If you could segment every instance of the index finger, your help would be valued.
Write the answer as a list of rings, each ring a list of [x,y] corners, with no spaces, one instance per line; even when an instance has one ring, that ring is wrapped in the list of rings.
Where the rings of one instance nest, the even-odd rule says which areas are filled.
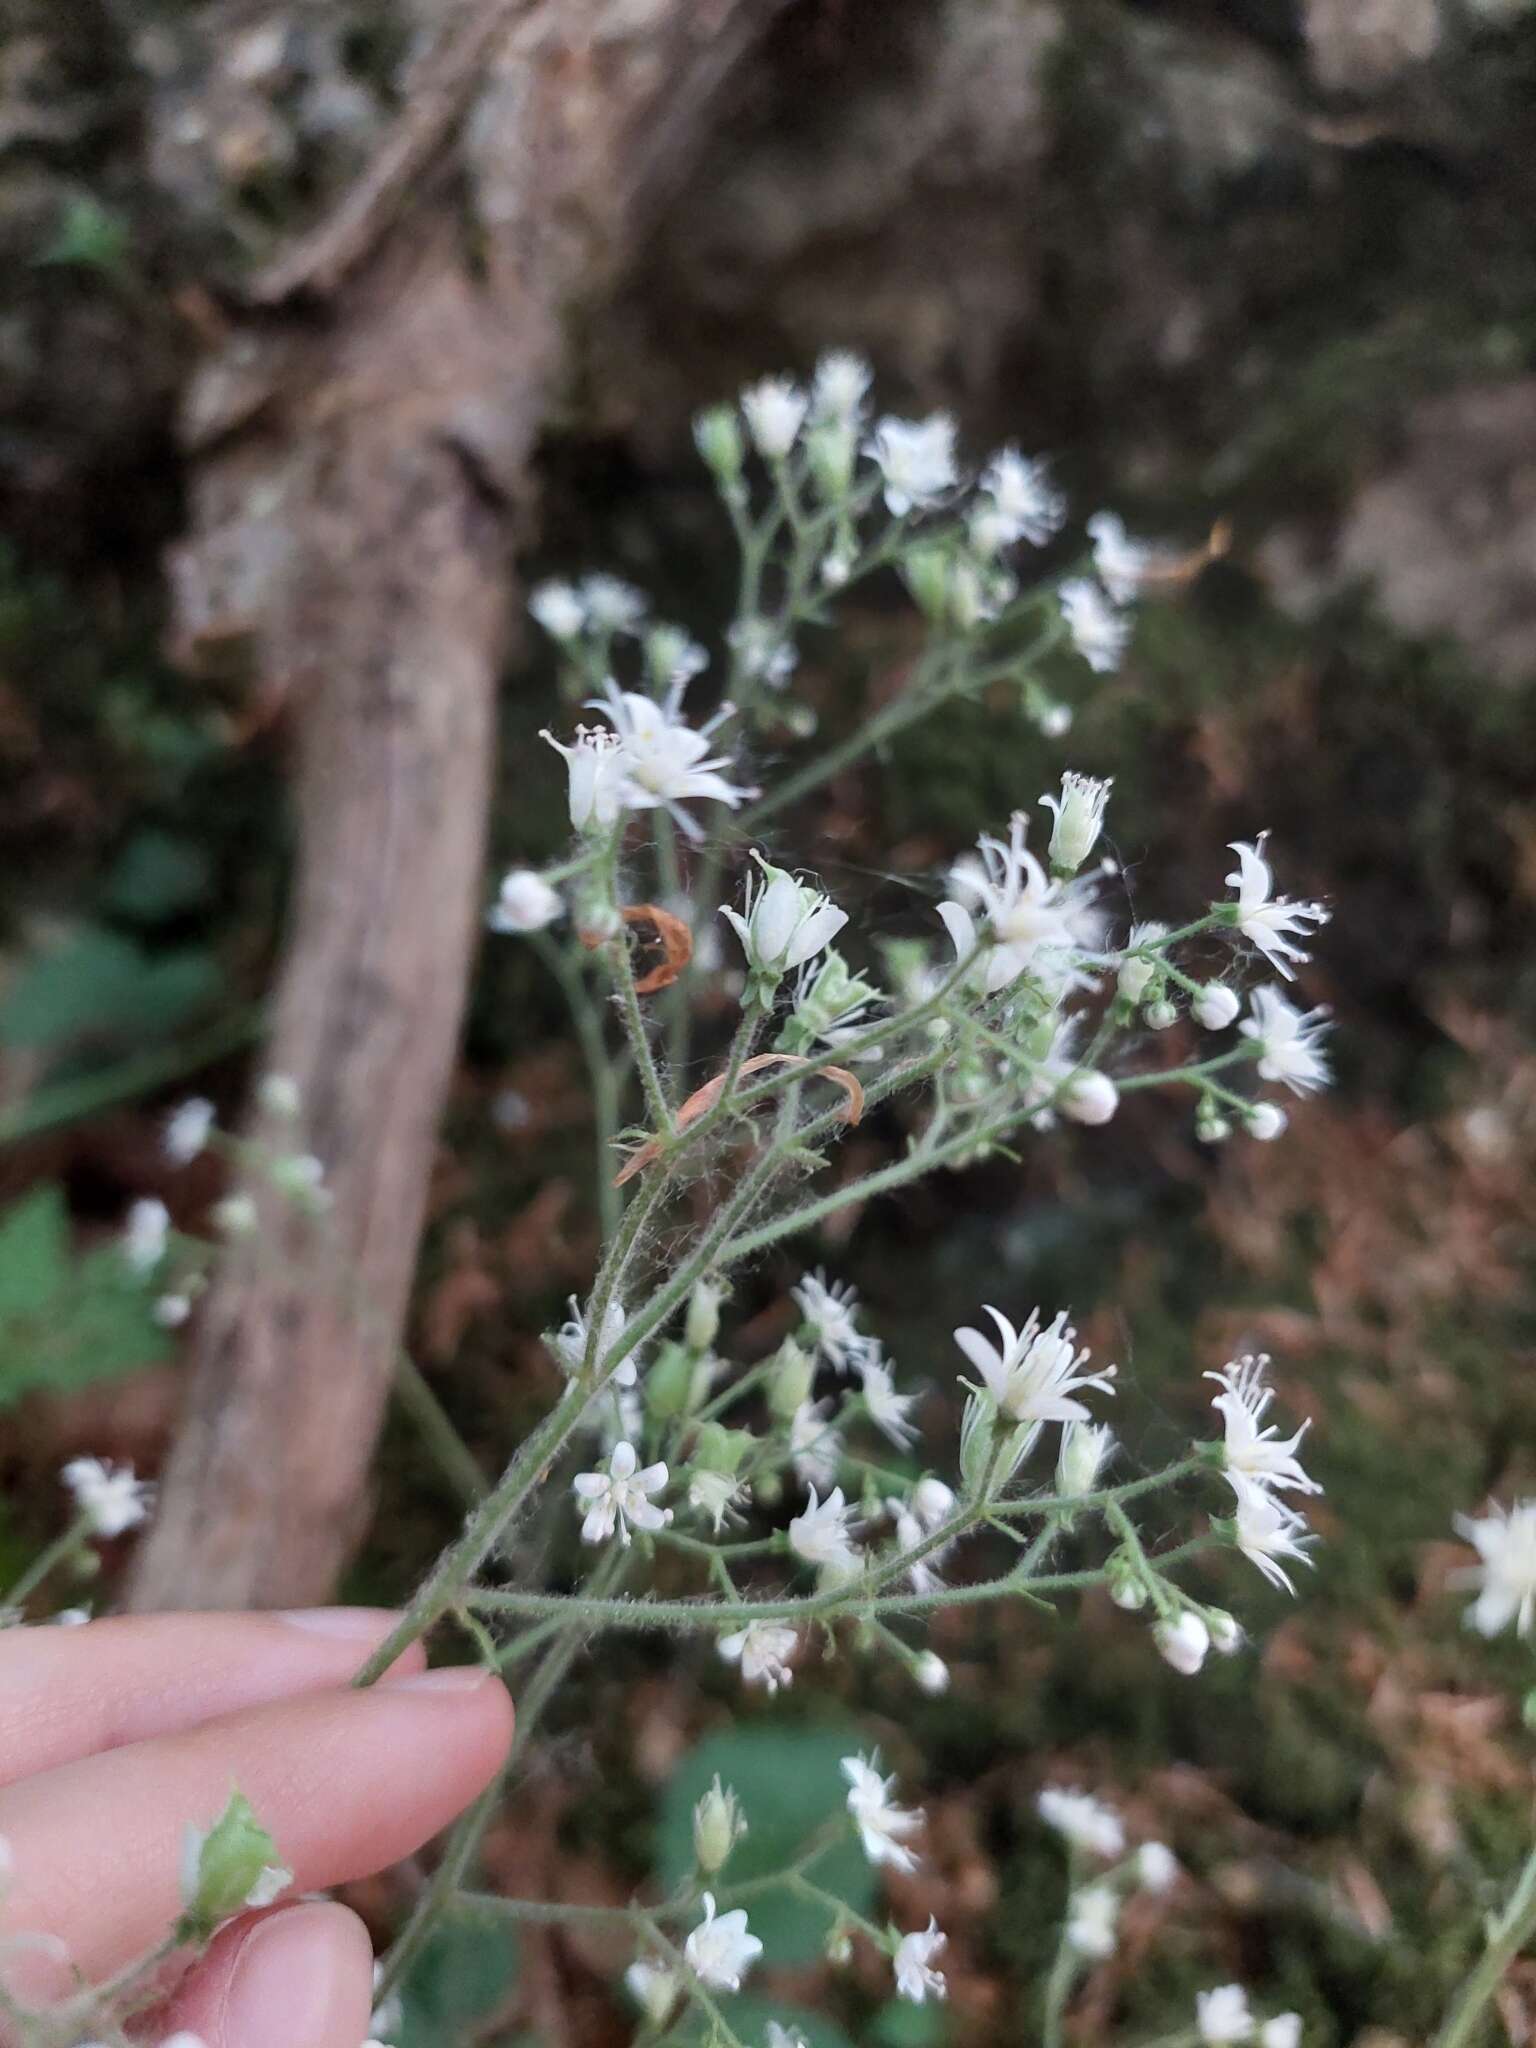
[[[344,1684],[399,1619],[387,1609],[332,1608],[277,1614],[190,1613],[105,1619],[76,1628],[41,1626],[0,1632],[0,1788],[103,1750],[178,1732],[241,1709]],[[394,1667],[400,1675],[423,1667],[425,1657],[417,1644]]]

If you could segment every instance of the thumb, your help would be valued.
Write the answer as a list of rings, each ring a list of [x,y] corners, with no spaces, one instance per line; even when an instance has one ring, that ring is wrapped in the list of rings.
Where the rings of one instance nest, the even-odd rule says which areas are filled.
[[[206,2048],[361,2048],[368,2033],[372,2001],[373,1952],[366,1928],[351,1910],[327,1901],[294,1905],[224,1930],[180,1990],[165,2028],[168,2033],[189,2032]]]

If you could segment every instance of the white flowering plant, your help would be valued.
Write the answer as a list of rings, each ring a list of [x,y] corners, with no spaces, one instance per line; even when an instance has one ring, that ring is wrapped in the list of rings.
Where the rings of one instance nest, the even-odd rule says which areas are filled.
[[[740,595],[717,657],[611,575],[539,586],[529,609],[555,643],[578,724],[542,735],[566,763],[573,848],[558,864],[509,872],[486,914],[492,932],[535,946],[566,996],[591,1083],[602,1252],[588,1292],[545,1339],[562,1391],[473,1507],[358,1680],[372,1684],[412,1641],[457,1624],[518,1690],[518,1743],[527,1744],[580,1649],[601,1633],[667,1633],[771,1696],[835,1650],[872,1660],[928,1694],[950,1683],[926,1627],[945,1608],[998,1602],[1028,1617],[1104,1588],[1153,1653],[1190,1678],[1244,1637],[1188,1567],[1226,1549],[1287,1593],[1308,1560],[1303,1432],[1273,1421],[1267,1359],[1243,1356],[1212,1375],[1215,1430],[1160,1471],[1135,1470],[1112,1433],[1117,1366],[1092,1358],[1065,1304],[985,1303],[954,1334],[959,1433],[936,1438],[918,1385],[887,1353],[852,1287],[818,1268],[792,1286],[793,1325],[769,1355],[743,1364],[727,1312],[742,1271],[874,1198],[1041,1138],[1063,1121],[1102,1130],[1134,1093],[1187,1098],[1202,1140],[1275,1141],[1286,1108],[1329,1082],[1325,1014],[1291,999],[1325,906],[1279,893],[1264,831],[1212,862],[1212,893],[1171,922],[1130,922],[1106,833],[1112,784],[1065,767],[1037,822],[1019,808],[951,866],[935,913],[915,896],[911,932],[876,948],[827,889],[789,864],[777,834],[796,802],[947,704],[1010,685],[1048,742],[1065,739],[1072,713],[1044,683],[1046,656],[1091,678],[1120,661],[1139,595],[1172,565],[1102,512],[1071,554],[1065,503],[1042,464],[1009,448],[966,470],[952,420],[875,417],[865,364],[835,353],[805,386],[773,377],[698,419],[695,436],[740,549]],[[829,1852],[855,1844],[875,1873],[909,1874],[923,1856],[923,1818],[871,1750],[844,1757],[845,1805],[778,1870],[731,1881],[744,1818],[731,1786],[714,1782],[694,1813],[692,1876],[622,1908],[476,1893],[468,1882],[492,1801],[468,1814],[382,1963],[382,2009],[444,1915],[605,1923],[633,1944],[625,1987],[642,2041],[658,2041],[691,2009],[709,2041],[747,2048],[724,2002],[772,1959],[751,1923],[776,1892],[819,1906],[834,1962],[866,1943],[899,2000],[944,1999],[944,1929],[869,1917],[823,1881]],[[1049,1786],[1038,1809],[1067,1852],[1067,1901],[1055,1963],[1040,1991],[1040,2039],[1055,2044],[1081,1972],[1114,1950],[1122,1901],[1181,1881],[1163,1844],[1130,1845],[1118,1813],[1085,1793]],[[792,694],[804,637],[831,631],[842,595],[876,575],[904,585],[922,619],[923,645],[902,686],[850,735],[815,751],[813,716]],[[297,1208],[324,1236],[324,1168],[302,1148],[302,1103],[281,1076],[265,1081],[268,1142],[236,1147],[202,1102],[183,1105],[165,1135],[173,1159],[223,1147],[244,1176],[216,1217],[224,1241],[258,1237],[273,1204]],[[80,1511],[70,1530],[7,1597],[18,1612],[53,1567],[142,1518],[150,1502],[133,1475],[80,1459],[64,1475]],[[1529,1504],[1469,1530],[1483,1558],[1479,1626],[1529,1625],[1536,1574]],[[219,1248],[181,1239],[144,1203],[129,1216],[123,1256],[163,1280],[164,1320],[183,1320]],[[1206,1990],[1182,2040],[1295,2048],[1296,2015],[1256,2016],[1240,1985]],[[568,1497],[574,1571],[547,1585],[524,1580],[515,1535],[550,1488]],[[846,1132],[889,1105],[906,1137],[884,1163],[842,1171],[833,1161]],[[197,1887],[172,1940],[193,1944],[253,1893]],[[414,1376],[412,1407],[458,1480],[476,1467]],[[131,1972],[87,2008],[99,2039],[119,2042],[140,1978]],[[251,1885],[270,1897],[282,1844],[264,1843]],[[1184,1017],[1195,1055],[1170,1062],[1163,1033]],[[765,734],[805,747],[771,777]],[[26,2042],[52,2040],[48,2016],[12,2014]],[[1067,555],[1065,569],[1030,572],[1047,543]]]

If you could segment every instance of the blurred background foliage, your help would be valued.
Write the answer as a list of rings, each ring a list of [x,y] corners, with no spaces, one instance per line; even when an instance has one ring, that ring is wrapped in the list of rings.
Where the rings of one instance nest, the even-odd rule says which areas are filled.
[[[1448,1585],[1451,1514],[1530,1489],[1536,1466],[1531,1270],[1536,1111],[1536,245],[1536,14],[1489,0],[810,0],[784,15],[744,94],[612,305],[572,334],[566,406],[545,444],[537,574],[601,565],[701,632],[724,616],[732,564],[686,431],[696,406],[838,342],[867,350],[893,407],[953,406],[976,457],[1005,435],[1051,453],[1078,506],[1112,501],[1136,529],[1194,547],[1226,520],[1229,550],[1178,598],[1148,604],[1126,670],[1092,689],[1066,665],[1052,682],[1078,710],[1068,743],[1043,742],[1010,696],[958,710],[837,784],[784,834],[876,936],[923,929],[947,858],[1072,766],[1115,775],[1114,846],[1138,917],[1218,892],[1226,839],[1273,827],[1284,886],[1336,903],[1308,991],[1337,1011],[1338,1092],[1299,1110],[1283,1145],[1203,1150],[1164,1101],[884,1206],[803,1253],[858,1281],[941,1446],[953,1421],[950,1327],[978,1301],[1072,1303],[1095,1348],[1123,1362],[1116,1423],[1132,1466],[1205,1427],[1199,1374],[1242,1347],[1272,1350],[1286,1409],[1313,1415],[1323,1545],[1295,1608],[1244,1582],[1220,1590],[1252,1622],[1256,1646],[1190,1686],[1156,1663],[1141,1629],[1091,1603],[1078,1627],[957,1610],[941,1626],[955,1687],[938,1701],[829,1658],[771,1706],[656,1646],[622,1641],[580,1668],[489,1858],[493,1883],[607,1903],[677,1860],[688,1804],[721,1768],[766,1836],[793,1798],[832,1803],[836,1728],[855,1715],[932,1815],[928,1867],[892,1890],[907,1926],[934,1912],[951,1934],[949,2009],[891,2007],[875,1973],[825,1971],[804,1928],[773,1931],[774,1984],[825,2048],[1025,2039],[1064,1884],[1031,1802],[1047,1775],[1093,1784],[1179,1852],[1190,1882],[1131,1911],[1122,1948],[1083,1992],[1079,2039],[1182,2024],[1195,1985],[1235,1977],[1304,2014],[1310,2043],[1422,2040],[1530,1832],[1522,1654],[1467,1639]],[[214,1161],[173,1175],[157,1146],[163,1108],[192,1085],[237,1103],[279,936],[289,854],[284,708],[242,683],[189,682],[161,653],[160,552],[182,519],[171,403],[193,344],[187,278],[254,258],[385,116],[397,53],[385,4],[242,10],[288,35],[281,91],[248,85],[244,155],[152,147],[181,79],[102,8],[17,13],[0,129],[0,248],[15,283],[0,404],[0,875],[0,1562],[22,1557],[57,1525],[56,1468],[75,1449],[156,1460],[175,1416],[177,1356],[111,1245],[128,1201],[156,1193],[194,1230],[221,1189]],[[439,1158],[411,1341],[447,1408],[489,1459],[542,1407],[552,1380],[537,1335],[591,1268],[587,1113],[557,994],[526,950],[486,948]],[[401,2041],[618,2041],[617,1956],[594,1937],[529,1930],[513,1960],[503,1931],[462,1925],[412,1978]],[[560,780],[528,738],[555,708],[549,662],[529,645],[508,677],[494,855],[539,860],[564,843]],[[912,629],[889,592],[804,654],[803,691],[829,736],[898,684]],[[456,1513],[395,1425],[354,1594],[397,1597]],[[789,1261],[772,1261],[737,1298],[737,1355],[760,1356],[786,1328]],[[1521,1966],[1503,2008],[1512,2040],[1536,2022],[1536,1966]],[[199,7],[144,10],[168,50]],[[381,1879],[358,1902],[386,1925],[400,1902]],[[895,1120],[851,1140],[872,1155],[901,1137]]]

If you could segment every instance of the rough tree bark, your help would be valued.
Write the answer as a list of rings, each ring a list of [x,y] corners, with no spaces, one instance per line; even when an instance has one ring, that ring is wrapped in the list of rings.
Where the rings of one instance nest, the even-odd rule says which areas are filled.
[[[493,0],[458,16],[421,68],[398,125],[341,208],[255,282],[192,383],[187,408],[192,530],[170,565],[183,658],[210,662],[247,643],[264,697],[281,701],[298,734],[299,872],[267,1066],[298,1081],[306,1106],[306,1142],[326,1163],[334,1204],[323,1235],[274,1217],[258,1248],[222,1273],[203,1312],[187,1409],[129,1597],[136,1608],[281,1604],[326,1598],[361,1526],[368,1471],[406,1309],[434,1144],[477,927],[494,695],[509,639],[512,545],[531,451],[562,363],[562,326],[571,302],[601,288],[686,163],[722,81],[780,0]]]

